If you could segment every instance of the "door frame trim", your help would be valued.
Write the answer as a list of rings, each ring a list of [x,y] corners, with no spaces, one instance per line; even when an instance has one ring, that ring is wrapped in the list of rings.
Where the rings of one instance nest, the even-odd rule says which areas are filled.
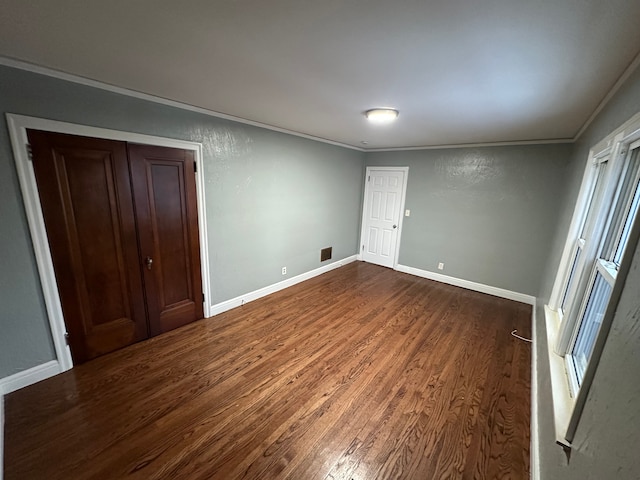
[[[66,330],[46,231],[33,166],[30,157],[27,134],[28,129],[151,145],[176,148],[193,151],[198,166],[196,174],[197,205],[199,229],[202,287],[204,292],[203,309],[205,318],[212,316],[210,310],[211,288],[208,253],[208,241],[202,144],[188,141],[88,126],[28,116],[7,113],[6,117],[21,191],[47,314],[57,359],[63,372],[73,367],[71,352],[65,337]]]
[[[372,170],[393,171],[404,171],[404,178],[402,188],[399,217],[397,239],[394,254],[393,269],[397,271],[403,224],[406,195],[408,180],[409,167],[375,166],[367,166],[365,171],[363,195],[363,203],[361,227],[359,242],[360,247],[358,250],[357,260],[362,260],[362,249],[365,236],[365,221],[368,204],[368,178]]]

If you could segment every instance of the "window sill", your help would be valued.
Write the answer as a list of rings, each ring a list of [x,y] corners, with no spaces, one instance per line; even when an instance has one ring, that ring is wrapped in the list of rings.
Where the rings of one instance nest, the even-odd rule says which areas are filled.
[[[560,321],[557,313],[545,305],[545,320],[547,335],[548,349],[551,383],[556,441],[560,445],[567,448],[571,448],[571,443],[567,441],[565,437],[575,402],[570,393],[568,379],[565,368],[564,359],[553,351],[553,347],[556,343],[560,325]]]

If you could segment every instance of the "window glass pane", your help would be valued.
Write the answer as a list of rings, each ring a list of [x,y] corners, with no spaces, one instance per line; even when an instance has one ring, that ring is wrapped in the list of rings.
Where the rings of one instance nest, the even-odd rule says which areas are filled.
[[[582,292],[572,292],[572,290],[579,281],[586,266],[579,268],[580,258],[582,255],[590,225],[596,220],[599,210],[598,206],[604,183],[605,172],[608,162],[606,159],[594,165],[595,170],[595,178],[591,186],[591,189],[580,228],[580,233],[577,239],[569,273],[563,286],[560,308],[562,312],[563,317],[569,313],[568,310],[575,303],[577,307],[580,302],[574,302],[573,297],[581,296]]]
[[[636,149],[632,153],[630,160],[623,173],[619,194],[608,231],[603,250],[602,257],[619,265],[638,206],[638,184],[640,173],[640,159],[639,157],[640,149]]]
[[[597,172],[595,181],[591,193],[586,211],[587,212],[584,218],[582,226],[581,226],[579,238],[585,239],[589,225],[593,220],[596,208],[596,198],[600,189],[604,176],[606,170],[607,162],[596,165]]]
[[[631,229],[640,204],[640,188],[639,184],[636,184],[636,189],[629,213],[626,220],[613,260],[615,264],[619,266],[624,252],[625,247],[626,247]]]
[[[576,270],[582,253],[582,250],[577,244],[575,248],[574,258],[572,263],[569,277],[566,284],[561,304],[561,309],[565,314],[569,305],[569,294],[574,284],[577,280],[578,274]]]
[[[580,328],[572,351],[572,355],[577,375],[578,384],[581,384],[588,361],[593,351],[593,349],[604,315],[612,291],[612,287],[597,270],[593,284],[583,316],[580,323]]]

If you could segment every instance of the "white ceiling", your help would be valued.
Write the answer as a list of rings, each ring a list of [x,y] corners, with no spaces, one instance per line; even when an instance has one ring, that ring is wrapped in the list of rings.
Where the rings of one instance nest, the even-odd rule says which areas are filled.
[[[560,139],[573,138],[640,52],[640,0],[111,0],[0,0],[0,55],[284,129],[366,149]],[[368,125],[361,112],[382,105],[401,110],[396,123],[385,127]]]

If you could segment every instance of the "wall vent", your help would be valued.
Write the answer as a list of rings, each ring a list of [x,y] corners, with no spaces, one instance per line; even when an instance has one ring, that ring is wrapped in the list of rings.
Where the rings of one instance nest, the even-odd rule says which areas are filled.
[[[320,254],[320,261],[323,262],[332,258],[332,247],[329,247],[321,249]]]

